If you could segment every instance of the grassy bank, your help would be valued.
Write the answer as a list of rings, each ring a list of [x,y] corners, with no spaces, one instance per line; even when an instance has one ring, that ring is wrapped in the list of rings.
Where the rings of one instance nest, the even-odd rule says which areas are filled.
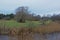
[[[0,33],[3,34],[7,34],[16,35],[20,35],[22,33],[49,33],[56,32],[60,32],[60,24],[56,22],[53,22],[47,21],[45,25],[41,25],[41,22],[39,21],[26,21],[26,23],[19,23],[13,20],[8,21],[4,20],[0,20]]]

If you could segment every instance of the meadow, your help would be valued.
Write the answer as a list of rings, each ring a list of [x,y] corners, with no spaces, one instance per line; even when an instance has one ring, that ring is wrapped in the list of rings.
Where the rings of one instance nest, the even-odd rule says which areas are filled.
[[[14,20],[0,20],[0,27],[12,27],[10,28],[15,27],[36,27],[42,24],[42,22],[40,21],[26,21],[25,23],[21,23],[17,22]],[[46,21],[45,24],[50,24],[48,23],[52,21]]]

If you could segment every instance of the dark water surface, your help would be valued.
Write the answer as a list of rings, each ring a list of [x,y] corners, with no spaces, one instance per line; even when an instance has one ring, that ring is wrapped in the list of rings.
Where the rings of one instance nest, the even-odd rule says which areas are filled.
[[[41,35],[37,33],[33,35],[33,40],[60,40],[60,33],[56,33],[48,34]],[[5,35],[0,35],[0,40],[18,40],[18,37],[13,37]],[[19,38],[19,40],[20,40],[20,39]],[[22,38],[22,40],[23,40],[23,39]]]
[[[8,36],[6,35],[0,35],[0,40],[8,40]]]
[[[34,34],[34,40],[60,40],[60,33],[53,33],[49,34],[44,34],[42,35],[38,34]]]

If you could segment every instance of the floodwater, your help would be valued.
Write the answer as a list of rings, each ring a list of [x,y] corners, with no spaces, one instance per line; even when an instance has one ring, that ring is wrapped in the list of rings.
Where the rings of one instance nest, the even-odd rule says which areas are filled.
[[[60,33],[56,33],[46,34],[41,35],[38,33],[37,33],[33,35],[33,40],[60,40]],[[0,35],[0,40],[20,40],[20,39],[21,38],[15,37],[4,35]],[[23,38],[21,39],[21,40],[23,40]],[[28,38],[27,40],[29,40]]]

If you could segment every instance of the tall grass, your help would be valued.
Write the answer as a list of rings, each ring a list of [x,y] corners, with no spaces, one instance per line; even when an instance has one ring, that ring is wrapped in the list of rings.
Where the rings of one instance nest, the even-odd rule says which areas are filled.
[[[47,21],[45,22],[46,23],[46,25],[41,25],[42,22],[41,21],[26,21],[26,23],[19,23],[13,20],[6,21],[6,20],[0,20],[0,28],[2,28],[5,31],[5,30],[13,31],[14,32],[15,33],[15,32],[18,32],[18,35],[19,33],[22,32],[23,29],[23,32],[33,32],[34,33],[34,32],[39,32],[39,33],[50,33],[50,32],[60,31],[59,28],[60,25],[56,23],[54,23],[50,21]],[[58,25],[58,27],[54,25]],[[6,31],[7,33],[8,31]],[[50,22],[51,22],[51,23]],[[2,31],[2,30],[1,30]],[[15,32],[14,32],[15,31]]]

